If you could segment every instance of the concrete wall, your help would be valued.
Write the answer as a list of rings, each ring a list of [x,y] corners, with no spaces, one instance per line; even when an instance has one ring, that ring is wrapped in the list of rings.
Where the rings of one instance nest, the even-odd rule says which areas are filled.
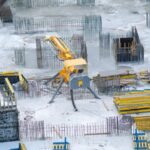
[[[102,31],[102,21],[101,16],[92,15],[90,16],[85,16],[84,19],[84,34],[85,40],[94,40],[99,38],[99,35]]]

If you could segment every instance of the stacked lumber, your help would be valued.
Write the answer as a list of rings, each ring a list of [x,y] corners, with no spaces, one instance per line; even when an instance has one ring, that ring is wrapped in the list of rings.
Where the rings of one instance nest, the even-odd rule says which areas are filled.
[[[139,130],[150,131],[150,116],[143,116],[139,117],[135,117],[134,120],[136,124],[137,129]]]
[[[132,114],[137,113],[150,112],[150,90],[144,90],[142,91],[135,91],[127,93],[123,94],[125,95],[115,96],[114,98],[114,102],[120,114]]]

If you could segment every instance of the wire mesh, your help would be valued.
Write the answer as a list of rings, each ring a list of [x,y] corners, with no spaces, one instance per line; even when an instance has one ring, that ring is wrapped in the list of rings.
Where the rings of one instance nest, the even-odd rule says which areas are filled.
[[[52,6],[62,6],[77,5],[81,6],[86,5],[95,5],[95,0],[14,0],[14,3],[17,7],[18,5],[21,6],[28,8],[35,8],[39,7]]]

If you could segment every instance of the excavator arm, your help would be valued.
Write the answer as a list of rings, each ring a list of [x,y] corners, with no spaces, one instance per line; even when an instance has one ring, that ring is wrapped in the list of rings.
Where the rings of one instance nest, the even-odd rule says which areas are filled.
[[[76,57],[74,55],[63,40],[61,38],[54,36],[52,36],[46,39],[46,40],[50,42],[57,51],[59,53],[57,54],[59,59],[63,61],[71,59],[73,59]]]

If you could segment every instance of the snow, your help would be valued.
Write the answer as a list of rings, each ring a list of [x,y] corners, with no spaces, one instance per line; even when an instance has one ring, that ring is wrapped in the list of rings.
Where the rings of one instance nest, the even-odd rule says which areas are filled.
[[[120,150],[132,150],[132,137],[130,136],[108,136],[102,135],[104,136],[96,136],[80,138],[72,139],[68,139],[68,140],[71,144],[71,150],[77,150],[75,149],[84,150]],[[51,140],[47,140],[49,141],[43,141],[27,142],[23,142],[26,144],[27,150],[35,150],[39,149],[40,150],[52,150],[52,142],[55,142]],[[3,149],[1,150],[7,150],[11,148],[17,148],[18,146],[18,142],[11,142],[7,143],[2,143],[1,145]],[[63,139],[58,139],[54,141],[63,141]]]
[[[62,123],[68,124],[75,123],[80,124],[82,119],[84,119],[84,123],[97,122],[101,121],[103,117],[104,118],[107,118],[105,117],[116,115],[118,114],[114,105],[112,97],[105,96],[101,96],[101,99],[77,100],[76,103],[77,107],[79,111],[75,112],[72,105],[71,100],[67,100],[64,98],[56,98],[55,102],[51,104],[47,104],[50,100],[51,96],[47,96],[49,97],[36,98],[31,100],[32,99],[26,99],[18,101],[18,109],[21,110],[20,113],[20,119],[23,120],[26,116],[27,118],[26,113],[28,112],[32,112],[33,121],[34,120],[45,120],[45,122],[53,124],[64,124]]]
[[[95,56],[99,54],[97,52],[94,54],[92,45],[92,50],[90,53],[92,57],[90,61],[95,63],[93,68],[93,63],[89,64],[90,68],[90,72],[94,75],[103,71],[116,72],[116,70],[124,69],[129,68],[136,71],[149,69],[150,63],[150,58],[149,60],[150,52],[150,30],[146,26],[145,7],[140,0],[128,0],[124,1],[120,0],[102,0],[98,2],[99,6],[94,9],[93,7],[86,8],[74,7],[76,6],[66,7],[67,6],[60,8],[44,9],[37,10],[37,16],[42,14],[46,14],[55,15],[55,13],[62,15],[82,15],[95,14],[102,15],[103,24],[103,28],[104,32],[111,32],[114,34],[123,34],[129,30],[130,30],[132,26],[136,25],[140,36],[141,42],[143,43],[145,50],[145,62],[142,64],[124,64],[120,66],[116,66],[113,62],[106,58],[105,58],[103,62],[98,62],[97,57],[95,60]],[[109,96],[99,96],[102,98],[99,100],[94,99],[86,100],[77,100],[76,104],[79,110],[78,112],[74,112],[72,105],[70,101],[63,97],[57,97],[54,103],[48,105],[51,95],[48,96],[34,99],[29,98],[18,100],[18,109],[20,113],[20,120],[24,120],[27,115],[31,115],[33,120],[44,120],[48,123],[59,124],[65,123],[66,124],[77,124],[93,122],[97,122],[101,120],[106,117],[110,116],[119,115],[113,103],[113,97]],[[49,74],[49,70],[47,69],[40,70],[35,68],[25,68],[19,67],[14,64],[14,54],[13,49],[22,47],[30,41],[30,43],[28,46],[33,48],[35,46],[30,39],[29,35],[16,35],[12,25],[6,25],[0,29],[0,71],[4,71],[15,70],[23,72],[28,78],[39,77]],[[102,136],[80,137],[77,139],[70,139],[71,145],[72,150],[129,150],[133,149],[131,136],[106,136]],[[52,140],[48,141],[44,141],[30,142],[23,141],[27,146],[28,150],[44,150],[44,148],[51,149]],[[7,150],[11,148],[15,148],[18,146],[18,142],[11,142],[7,143],[0,143],[0,150]],[[28,11],[30,12],[25,12],[30,14],[32,10]],[[21,14],[24,15],[24,9]],[[45,33],[48,35],[54,33]],[[145,86],[145,88],[149,88],[149,86]],[[37,35],[33,35],[34,38]],[[45,35],[43,32],[42,36]]]

